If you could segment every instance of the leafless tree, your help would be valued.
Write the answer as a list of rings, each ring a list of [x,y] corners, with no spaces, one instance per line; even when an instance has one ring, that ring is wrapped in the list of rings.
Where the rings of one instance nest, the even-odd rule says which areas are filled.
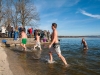
[[[39,19],[39,16],[37,12],[36,11],[36,7],[35,6],[30,4],[29,1],[30,0],[19,0],[19,12],[20,14],[19,21],[22,25],[23,26],[32,25],[31,22],[32,21],[36,23],[36,21],[40,20]],[[34,25],[34,24],[33,23],[33,25]]]
[[[0,0],[0,25],[6,25],[11,24],[11,4],[9,0],[4,1],[6,0]]]
[[[22,25],[23,27],[27,26],[31,26],[38,27],[38,24],[37,24],[40,19],[39,16],[38,12],[36,10],[36,6],[35,8],[34,4],[31,4],[31,0],[5,0],[7,1],[3,0],[5,1],[4,6],[2,12],[3,10],[3,17],[4,21],[3,21],[6,25],[11,24],[15,25],[14,26],[18,25]],[[1,6],[2,0],[0,0],[0,9],[2,5]],[[1,8],[0,11],[1,13]],[[0,18],[1,20],[1,15]]]

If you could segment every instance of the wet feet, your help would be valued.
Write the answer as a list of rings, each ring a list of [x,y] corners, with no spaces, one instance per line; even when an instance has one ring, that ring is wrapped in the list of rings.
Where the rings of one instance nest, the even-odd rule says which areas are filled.
[[[52,61],[48,60],[46,61],[50,64],[56,63],[56,61]]]
[[[25,52],[26,52],[26,48],[22,48],[22,51]]]
[[[32,51],[35,51],[37,49],[31,48]]]
[[[68,64],[63,65],[66,67],[67,67],[71,66]]]

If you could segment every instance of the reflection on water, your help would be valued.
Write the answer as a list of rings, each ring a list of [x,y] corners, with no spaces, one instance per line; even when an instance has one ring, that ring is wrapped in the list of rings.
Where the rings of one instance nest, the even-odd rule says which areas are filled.
[[[62,54],[66,59],[68,63],[71,66],[66,68],[56,54],[54,54],[54,59],[57,63],[52,64],[48,64],[45,60],[49,58],[48,55],[49,48],[48,50],[47,45],[43,45],[42,51],[38,50],[38,49],[35,51],[31,49],[34,46],[29,46],[27,47],[28,51],[24,53],[18,45],[17,48],[13,47],[10,48],[10,52],[11,50],[17,57],[18,55],[18,60],[16,60],[21,62],[19,63],[23,66],[22,67],[25,71],[26,75],[100,75],[100,38],[86,38],[87,43],[89,48],[88,50],[83,50],[81,44],[81,38],[67,38],[65,39],[61,39],[60,43],[62,52]]]

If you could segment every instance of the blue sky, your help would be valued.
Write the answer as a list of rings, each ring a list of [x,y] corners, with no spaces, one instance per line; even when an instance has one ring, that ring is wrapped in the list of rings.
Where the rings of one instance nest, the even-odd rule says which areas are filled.
[[[40,23],[39,21],[40,25],[39,28],[45,30],[49,30],[51,33],[52,29],[51,31],[51,25],[53,22],[57,23],[58,27],[57,29],[58,31],[58,35],[75,36],[93,35],[100,35],[100,0],[34,0],[34,3],[40,16]]]

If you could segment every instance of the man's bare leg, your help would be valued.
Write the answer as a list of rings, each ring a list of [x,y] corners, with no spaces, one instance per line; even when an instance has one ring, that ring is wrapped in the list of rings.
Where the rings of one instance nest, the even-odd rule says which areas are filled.
[[[36,49],[35,48],[37,47],[35,44],[34,49],[35,51]]]
[[[42,50],[40,45],[39,49],[40,47],[40,50]]]
[[[23,50],[26,51],[25,43],[24,45],[22,44],[21,43],[21,47],[25,49]]]
[[[20,44],[21,47],[24,48],[23,44]]]
[[[65,65],[68,65],[64,57],[59,53],[58,54],[59,58],[62,60]]]
[[[49,54],[50,62],[54,61],[53,60],[53,57],[51,51]]]
[[[26,52],[26,45],[24,43],[24,49]]]

